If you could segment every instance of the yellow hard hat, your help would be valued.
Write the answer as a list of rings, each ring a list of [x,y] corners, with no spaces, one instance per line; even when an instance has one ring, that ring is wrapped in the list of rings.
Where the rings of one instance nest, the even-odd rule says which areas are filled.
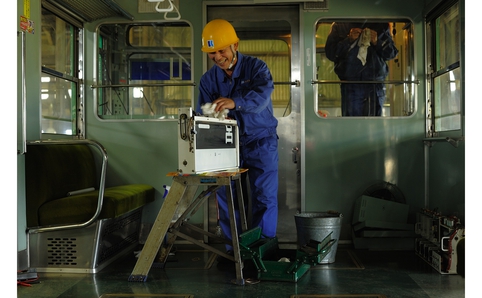
[[[214,52],[227,47],[238,42],[240,40],[237,36],[236,32],[233,27],[228,21],[221,19],[215,19],[206,24],[203,30],[202,35],[202,52]]]

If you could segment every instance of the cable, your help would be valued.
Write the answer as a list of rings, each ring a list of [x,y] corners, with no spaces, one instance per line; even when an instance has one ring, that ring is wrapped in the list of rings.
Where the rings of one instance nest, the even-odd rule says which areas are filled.
[[[29,273],[27,272],[17,271],[17,287],[18,285],[22,286],[31,287],[33,283],[38,283],[38,275],[35,274],[36,277],[32,278],[21,278],[22,273],[23,274],[28,275]]]

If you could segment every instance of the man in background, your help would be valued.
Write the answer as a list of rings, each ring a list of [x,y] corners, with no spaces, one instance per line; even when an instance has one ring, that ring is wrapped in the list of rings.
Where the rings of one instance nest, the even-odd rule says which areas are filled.
[[[327,58],[334,62],[334,70],[341,81],[363,81],[359,83],[349,82],[341,84],[341,102],[342,116],[381,116],[386,94],[385,84],[374,81],[384,81],[388,75],[389,69],[386,61],[393,59],[397,56],[398,50],[395,46],[393,41],[389,23],[340,23],[334,22],[326,42],[325,51]]]

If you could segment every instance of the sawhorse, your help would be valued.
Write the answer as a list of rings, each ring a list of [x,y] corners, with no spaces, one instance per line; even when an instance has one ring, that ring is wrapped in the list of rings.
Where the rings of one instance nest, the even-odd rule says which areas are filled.
[[[172,185],[163,203],[155,221],[128,281],[145,282],[151,267],[168,232],[172,233],[167,239],[166,247],[161,250],[159,260],[161,264],[165,263],[176,238],[180,237],[235,262],[236,284],[241,285],[245,284],[242,270],[244,266],[239,247],[239,241],[233,192],[232,181],[236,186],[236,195],[238,202],[239,217],[242,231],[246,231],[248,227],[243,196],[243,190],[241,180],[242,175],[247,169],[240,169],[233,172],[217,172],[195,175],[182,175],[176,172],[167,174],[173,177]],[[232,241],[221,238],[211,233],[185,222],[214,192],[222,186],[226,186],[226,190],[230,221]],[[188,225],[191,229],[212,238],[219,239],[233,246],[233,257],[209,245],[179,231],[181,225]],[[193,200],[200,186],[209,186],[202,192]],[[246,183],[247,193],[249,197],[249,182]],[[180,216],[173,224],[173,219],[176,214]],[[248,196],[248,205],[251,202]]]

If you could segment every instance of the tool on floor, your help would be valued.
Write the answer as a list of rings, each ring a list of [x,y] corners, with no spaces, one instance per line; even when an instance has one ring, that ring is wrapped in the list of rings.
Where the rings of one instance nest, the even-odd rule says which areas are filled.
[[[337,239],[331,239],[332,232],[324,238],[321,242],[310,239],[308,243],[296,251],[295,261],[291,262],[286,258],[283,258],[278,261],[264,260],[265,256],[278,249],[278,241],[277,237],[271,238],[262,237],[262,233],[261,228],[257,227],[242,233],[239,237],[239,241],[241,256],[243,260],[252,260],[258,272],[258,278],[261,280],[284,281],[291,281],[296,282],[314,265],[320,264],[322,260],[331,250],[331,248]]]

